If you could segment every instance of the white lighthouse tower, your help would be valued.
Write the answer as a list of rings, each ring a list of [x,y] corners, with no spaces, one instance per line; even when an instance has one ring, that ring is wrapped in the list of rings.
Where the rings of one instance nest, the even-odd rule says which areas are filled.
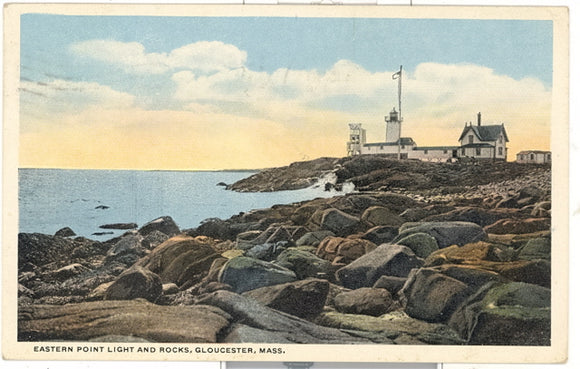
[[[386,143],[396,143],[399,141],[401,133],[401,122],[399,118],[399,114],[394,107],[387,118],[385,116],[386,126]]]

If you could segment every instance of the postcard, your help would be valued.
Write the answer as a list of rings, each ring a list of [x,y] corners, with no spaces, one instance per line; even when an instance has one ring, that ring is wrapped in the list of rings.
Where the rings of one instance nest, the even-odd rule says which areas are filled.
[[[557,363],[567,360],[568,314],[568,10],[563,7],[470,7],[49,4],[8,4],[4,10],[4,64],[3,317],[3,357],[16,360],[93,360]]]

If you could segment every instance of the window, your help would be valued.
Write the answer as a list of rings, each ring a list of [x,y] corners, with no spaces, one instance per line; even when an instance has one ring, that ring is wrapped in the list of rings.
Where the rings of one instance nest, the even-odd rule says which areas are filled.
[[[405,149],[405,145],[401,145],[401,149]]]
[[[443,154],[447,154],[448,152],[448,150],[444,150],[443,153]]]
[[[465,148],[462,148],[461,151],[461,155],[464,156],[465,156]]]
[[[499,156],[503,156],[503,147],[498,147],[498,154]]]
[[[500,144],[501,143],[503,142],[503,137],[504,136],[500,135],[498,140]]]
[[[424,154],[428,154],[428,150],[424,150]]]
[[[474,137],[473,135],[469,135],[468,137],[469,141],[469,144],[473,144],[474,142]]]
[[[380,145],[380,150],[384,150],[384,146],[382,145]]]
[[[551,154],[547,154],[547,160],[551,160]]]
[[[530,154],[530,159],[533,160],[534,160],[534,154]]]
[[[481,154],[481,148],[476,148],[476,156],[480,156]]]

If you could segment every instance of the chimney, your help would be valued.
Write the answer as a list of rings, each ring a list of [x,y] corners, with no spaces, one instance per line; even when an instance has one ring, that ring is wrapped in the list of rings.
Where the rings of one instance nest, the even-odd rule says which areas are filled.
[[[477,117],[477,125],[480,126],[481,126],[481,112],[478,112]]]

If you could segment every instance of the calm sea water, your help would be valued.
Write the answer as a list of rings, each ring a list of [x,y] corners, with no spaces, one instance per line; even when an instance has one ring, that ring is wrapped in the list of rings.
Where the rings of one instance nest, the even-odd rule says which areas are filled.
[[[218,172],[146,171],[71,170],[50,169],[19,169],[19,231],[30,233],[34,232],[52,234],[64,227],[70,227],[78,235],[94,239],[104,240],[120,234],[125,231],[117,231],[112,235],[97,236],[92,234],[111,230],[98,229],[101,224],[136,222],[139,226],[160,216],[168,215],[172,217],[181,229],[197,227],[204,219],[215,217],[225,219],[240,212],[269,207],[276,204],[284,204],[321,197],[329,197],[338,194],[326,192],[320,187],[294,191],[285,191],[269,193],[240,193],[229,191],[215,184],[222,182],[229,184],[252,174],[247,172],[222,171]]]

